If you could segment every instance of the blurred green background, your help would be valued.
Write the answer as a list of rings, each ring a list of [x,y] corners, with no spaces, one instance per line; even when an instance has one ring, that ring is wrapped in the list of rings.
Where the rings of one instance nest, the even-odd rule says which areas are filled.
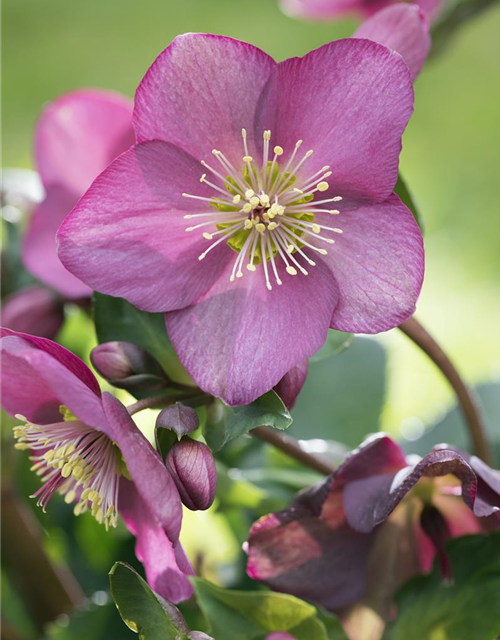
[[[498,4],[461,27],[443,52],[429,60],[416,84],[416,110],[404,138],[401,169],[421,211],[425,229],[426,277],[417,317],[450,354],[468,381],[482,384],[492,431],[500,433],[499,399],[494,387],[488,384],[500,378],[500,38],[500,8]],[[245,40],[262,48],[279,60],[302,54],[330,40],[351,35],[356,25],[348,21],[335,24],[304,24],[282,15],[275,0],[94,0],[3,0],[3,167],[32,167],[32,133],[42,105],[63,93],[83,86],[113,89],[131,95],[150,64],[178,33],[193,31],[216,32]],[[382,428],[414,440],[428,424],[442,421],[452,435],[460,419],[442,415],[453,405],[452,393],[432,365],[397,329],[372,339],[356,339],[351,349],[314,367],[296,411],[292,431],[297,437],[335,439],[354,447],[366,433]],[[89,518],[73,519],[65,505],[57,503],[49,515],[35,514],[50,535],[44,543],[53,558],[67,560],[88,594],[107,588],[106,574],[115,559],[133,561],[133,543],[123,530],[108,536]],[[234,563],[242,565],[239,547],[246,534],[245,523],[213,514],[191,515],[184,533],[190,554],[208,554],[206,574],[228,584],[234,578]],[[289,471],[289,465],[271,452],[255,448],[246,452],[242,463],[237,444],[224,455],[227,466],[236,461],[249,469],[229,479],[256,481],[253,490],[244,494],[248,504],[259,504],[262,512],[288,498],[301,484],[295,473],[278,481],[267,474],[272,467]],[[84,356],[96,340],[90,323],[80,311],[70,316],[60,339]],[[20,623],[25,638],[37,637],[9,579],[3,572],[4,610]],[[93,633],[84,621],[82,635],[64,631],[67,620],[63,619],[53,637],[96,640],[128,637],[123,626],[115,637],[106,620]],[[16,453],[8,456],[9,466],[17,466],[18,491],[26,496],[38,482],[27,473],[27,462]],[[220,540],[215,557],[207,552],[205,540]],[[261,492],[272,486],[275,503],[262,501]],[[315,479],[310,474],[303,477],[303,485]],[[148,416],[141,417],[147,427]]]

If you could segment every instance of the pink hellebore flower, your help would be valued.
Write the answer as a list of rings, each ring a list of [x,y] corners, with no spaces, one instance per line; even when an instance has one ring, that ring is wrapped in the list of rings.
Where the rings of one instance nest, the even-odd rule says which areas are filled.
[[[42,286],[34,285],[15,292],[6,298],[2,303],[1,316],[1,325],[22,333],[34,333],[39,336],[51,339],[55,337],[64,322],[64,311],[62,297]]]
[[[54,289],[67,299],[76,299],[89,296],[92,291],[63,267],[56,254],[55,236],[59,226],[97,175],[118,155],[135,143],[131,124],[132,106],[128,99],[110,92],[85,89],[66,94],[53,102],[43,111],[35,132],[35,162],[46,192],[45,198],[33,213],[23,244],[23,260],[27,269],[41,281]]]
[[[436,554],[445,577],[451,577],[451,572],[444,545],[447,538],[500,527],[500,472],[493,470],[476,457],[441,445],[417,462],[407,460],[398,445],[385,435],[379,434],[368,439],[330,476],[318,485],[298,496],[287,510],[261,518],[252,528],[248,542],[248,575],[274,589],[312,600],[334,611],[360,600],[372,587],[380,597],[382,581],[385,590],[389,582],[394,589],[416,572],[429,571]],[[374,571],[382,571],[381,575],[372,575]]]
[[[335,20],[352,16],[356,16],[364,19],[373,15],[386,7],[396,4],[395,0],[280,0],[282,10],[287,14],[294,17],[309,20]],[[428,14],[435,17],[446,0],[417,0],[416,4]]]
[[[402,56],[409,68],[413,80],[417,77],[426,59],[430,49],[429,23],[425,12],[416,4],[397,3],[380,10],[361,25],[354,34],[353,38],[365,38],[380,43],[397,52]]]
[[[159,456],[133,422],[124,406],[108,393],[101,394],[97,380],[81,360],[61,346],[46,339],[2,329],[0,344],[2,359],[2,405],[8,413],[17,417],[23,423],[14,429],[17,449],[30,450],[33,469],[41,478],[43,484],[33,496],[44,510],[55,492],[63,495],[66,503],[75,503],[75,515],[89,510],[96,519],[107,527],[116,526],[119,510],[131,532],[137,536],[136,548],[138,557],[144,563],[148,580],[158,593],[175,602],[190,597],[192,589],[186,576],[193,572],[178,540],[182,517],[182,506],[175,484]]]
[[[274,387],[288,371],[316,352],[326,340],[328,328],[373,334],[397,326],[413,313],[423,280],[424,258],[421,234],[411,214],[392,191],[397,179],[401,137],[413,109],[413,88],[408,68],[400,56],[371,41],[351,39],[330,43],[302,57],[277,63],[262,51],[246,43],[214,35],[190,34],[179,37],[156,59],[137,90],[133,121],[138,143],[101,174],[62,225],[58,233],[59,257],[69,271],[98,291],[123,298],[146,311],[165,311],[168,334],[185,368],[201,388],[233,405],[247,404]]]

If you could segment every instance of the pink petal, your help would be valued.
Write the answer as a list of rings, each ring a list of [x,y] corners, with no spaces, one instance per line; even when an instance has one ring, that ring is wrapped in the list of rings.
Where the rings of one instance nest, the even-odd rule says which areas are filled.
[[[308,371],[308,360],[306,359],[287,372],[274,389],[289,410],[293,408],[306,379]]]
[[[264,129],[272,130],[272,140],[285,149],[284,160],[299,139],[303,140],[302,150],[315,150],[304,166],[310,176],[328,164],[334,174],[328,179],[331,188],[324,195],[343,196],[343,210],[354,204],[383,201],[391,194],[397,179],[401,137],[413,110],[413,88],[408,68],[401,58],[375,42],[346,39],[327,44],[301,58],[293,58],[280,63],[272,74],[259,103],[255,131],[260,137]]]
[[[20,333],[34,334],[51,340],[58,332],[64,322],[64,313],[62,300],[52,292],[41,286],[31,286],[11,294],[3,301],[1,313],[1,325]]]
[[[363,23],[354,34],[354,38],[365,38],[380,43],[397,52],[402,56],[409,68],[413,79],[417,77],[427,57],[430,47],[429,25],[427,15],[415,4],[408,4],[398,3],[381,10]]]
[[[191,223],[183,218],[185,214],[207,211],[207,203],[182,197],[183,192],[204,196],[213,196],[212,189],[199,182],[201,167],[192,157],[173,145],[157,141],[137,145],[125,153],[100,175],[62,225],[58,234],[58,255],[66,268],[94,289],[113,296],[126,298],[131,303],[148,311],[164,311],[185,307],[206,291],[222,271],[232,252],[228,249],[224,252],[213,251],[201,262],[198,257],[208,245],[199,232],[185,232]]]
[[[35,138],[35,157],[37,168],[46,187],[57,185],[75,195],[75,201],[88,187],[97,175],[117,156],[133,144],[134,138],[131,124],[132,106],[129,100],[118,94],[104,91],[84,89],[67,94],[52,102],[43,112],[37,127]]]
[[[155,61],[141,83],[136,94],[134,112],[134,128],[139,141],[158,139],[174,143],[200,160],[204,158],[209,161],[214,147],[224,152],[231,161],[241,163],[241,158],[244,154],[241,137],[241,128],[247,128],[251,134],[257,101],[271,70],[275,65],[273,59],[256,47],[227,37],[207,34],[186,34],[176,38]]]
[[[177,543],[182,521],[182,508],[179,494],[171,477],[158,454],[137,427],[122,404],[106,391],[103,395],[103,408],[110,426],[113,439],[119,446],[131,478],[141,498],[144,502],[157,526],[164,529],[169,539],[174,545]]]
[[[188,571],[183,571],[179,566],[174,549],[163,528],[158,525],[152,516],[147,506],[132,483],[124,478],[120,481],[119,504],[119,512],[132,534],[137,537],[135,549],[137,558],[144,564],[147,581],[152,589],[161,596],[171,602],[177,603],[192,597],[193,589],[186,575],[195,575],[192,567],[188,564]]]
[[[78,418],[89,426],[107,432],[107,424],[102,410],[100,394],[97,382],[85,364],[64,348],[48,340],[2,329],[1,347],[3,359],[2,376],[3,406],[5,410],[13,415],[19,413],[31,420],[45,423],[60,420],[59,405],[64,405]]]
[[[56,252],[56,233],[64,219],[78,201],[78,197],[57,185],[49,186],[46,197],[34,212],[23,241],[22,253],[23,261],[27,269],[41,281],[55,289],[65,297],[70,299],[90,296],[92,290],[68,271],[61,263]]]
[[[181,361],[191,376],[202,389],[222,399],[230,405],[241,405],[249,403],[274,387],[291,368],[312,355],[324,344],[327,334],[329,318],[337,301],[336,283],[323,264],[310,268],[309,275],[290,276],[279,266],[279,272],[283,286],[274,285],[271,292],[266,289],[264,276],[260,267],[255,273],[246,272],[242,278],[230,283],[231,264],[209,291],[190,307],[166,314],[167,330]]]
[[[343,331],[362,333],[376,333],[390,329],[400,324],[413,314],[422,284],[424,272],[424,253],[422,235],[411,213],[394,193],[385,202],[349,211],[335,217],[335,224],[343,230],[342,234],[337,235],[335,244],[322,259],[328,264],[339,286],[340,298],[332,318],[331,327]],[[320,224],[332,224],[332,216],[320,213],[317,217]]]
[[[294,17],[309,20],[329,20],[349,14],[366,14],[363,0],[280,0],[282,10],[287,14]]]

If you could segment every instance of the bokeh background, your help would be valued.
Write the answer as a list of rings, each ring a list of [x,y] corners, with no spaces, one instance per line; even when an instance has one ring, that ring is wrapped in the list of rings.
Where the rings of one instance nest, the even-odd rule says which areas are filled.
[[[497,385],[500,375],[500,68],[500,7],[498,3],[459,28],[444,50],[430,59],[416,83],[416,108],[405,136],[400,168],[419,208],[423,220],[426,249],[426,279],[417,310],[418,318],[449,353],[469,383],[478,385],[492,435],[500,441],[500,400]],[[261,47],[277,59],[300,55],[326,42],[351,35],[356,25],[349,20],[334,24],[301,23],[283,15],[274,0],[88,0],[79,3],[64,0],[3,0],[2,14],[3,26],[3,166],[32,168],[32,134],[41,106],[63,93],[82,87],[100,87],[119,91],[131,97],[149,65],[177,34],[190,31],[212,32],[240,38]],[[449,388],[434,367],[398,330],[373,338],[357,338],[346,352],[311,366],[311,374],[297,406],[291,432],[303,439],[337,440],[354,447],[366,433],[385,428],[402,439],[408,451],[424,452],[428,427],[435,425],[444,438],[466,438]],[[117,558],[134,562],[131,539],[122,529],[108,536],[89,518],[74,519],[64,504],[57,503],[47,516],[27,508],[45,530],[43,544],[53,560],[68,563],[94,608],[95,632],[84,617],[80,633],[75,622],[63,617],[48,633],[57,638],[125,638],[127,633],[108,604],[106,573]],[[190,517],[184,536],[192,555],[203,559],[203,572],[224,584],[243,582],[240,544],[245,535],[244,523],[233,524],[221,508],[210,513]],[[272,500],[284,500],[311,477],[306,475],[298,481],[270,478],[277,469],[287,473],[289,465],[273,453],[253,447],[245,456],[244,469],[231,477],[250,482],[257,492],[272,487]],[[2,571],[5,616],[22,638],[39,638],[41,629],[31,611],[27,611],[4,544],[6,567]],[[83,311],[71,308],[60,340],[85,358],[95,342],[92,324]],[[20,452],[13,452],[8,421],[3,436],[4,483],[13,480],[19,495],[33,491],[36,481],[30,478]],[[229,468],[239,452],[228,451],[225,461]],[[152,417],[142,416],[145,429]]]

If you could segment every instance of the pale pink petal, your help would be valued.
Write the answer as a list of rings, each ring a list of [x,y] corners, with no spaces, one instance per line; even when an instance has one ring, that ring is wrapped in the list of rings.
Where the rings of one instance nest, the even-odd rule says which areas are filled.
[[[44,287],[35,285],[16,292],[7,297],[2,303],[1,320],[2,325],[17,332],[31,334],[50,339],[54,338],[63,324],[64,318],[63,302],[61,298]]]
[[[375,14],[361,25],[354,34],[354,38],[366,38],[384,45],[397,52],[402,56],[409,68],[413,79],[417,77],[427,57],[430,47],[429,25],[427,16],[417,4],[408,4],[398,3],[383,9]]]

